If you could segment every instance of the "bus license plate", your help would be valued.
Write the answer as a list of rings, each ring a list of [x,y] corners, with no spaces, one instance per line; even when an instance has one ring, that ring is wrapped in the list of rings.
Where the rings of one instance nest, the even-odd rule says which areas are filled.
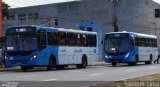
[[[118,60],[114,60],[114,62],[118,63]]]
[[[20,62],[16,62],[16,64],[23,64]]]

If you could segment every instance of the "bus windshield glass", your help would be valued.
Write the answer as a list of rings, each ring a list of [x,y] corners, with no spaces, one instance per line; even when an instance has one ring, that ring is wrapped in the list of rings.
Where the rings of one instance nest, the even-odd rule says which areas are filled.
[[[36,40],[37,42],[36,37],[35,31],[31,29],[32,30],[29,30],[30,28],[29,29],[25,28],[14,28],[16,29],[11,29],[7,31],[7,51],[14,51],[18,52],[31,51],[36,50],[37,46],[36,45]]]
[[[130,44],[129,35],[127,34],[107,34],[105,37],[105,49],[108,54],[112,55],[117,54],[121,54],[125,53],[129,50],[130,46]]]

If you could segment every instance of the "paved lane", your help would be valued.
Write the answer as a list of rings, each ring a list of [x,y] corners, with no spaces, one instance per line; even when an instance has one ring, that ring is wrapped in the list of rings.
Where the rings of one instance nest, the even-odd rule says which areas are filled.
[[[136,77],[141,76],[158,73],[160,72],[160,65],[156,64],[150,65],[138,64],[140,65],[134,66],[121,65],[117,67],[112,67],[111,65],[101,66],[89,66],[85,69],[68,68],[64,70],[57,70],[47,71],[43,68],[38,69],[34,70],[31,70],[27,72],[23,72],[19,69],[13,70],[1,70],[0,75],[0,81],[41,81],[39,82],[44,81],[115,81],[127,79]]]

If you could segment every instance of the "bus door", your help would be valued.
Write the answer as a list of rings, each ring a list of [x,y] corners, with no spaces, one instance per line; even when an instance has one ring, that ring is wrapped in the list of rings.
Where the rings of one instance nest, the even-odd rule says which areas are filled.
[[[49,51],[45,50],[46,46],[46,31],[44,30],[39,30],[37,35],[39,36],[37,36],[38,42],[37,43],[38,47],[37,45],[39,53],[39,55],[38,53],[39,57],[43,57],[40,59],[41,63],[48,62],[47,57],[48,59],[48,52]]]

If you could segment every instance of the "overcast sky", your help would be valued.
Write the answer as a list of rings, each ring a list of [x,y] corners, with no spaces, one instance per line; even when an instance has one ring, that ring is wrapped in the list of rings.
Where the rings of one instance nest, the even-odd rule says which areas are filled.
[[[160,0],[152,0],[157,2],[160,3]]]
[[[7,3],[7,5],[8,3],[11,8],[24,7],[29,6],[40,5],[45,4],[56,3],[65,2],[72,1],[76,1],[74,0],[1,0]]]
[[[1,0],[7,3],[7,5],[8,3],[11,8],[23,7],[30,6],[39,5],[53,3],[65,2],[70,1],[75,1],[73,0]],[[159,3],[160,3],[160,0],[153,0],[155,1]]]

